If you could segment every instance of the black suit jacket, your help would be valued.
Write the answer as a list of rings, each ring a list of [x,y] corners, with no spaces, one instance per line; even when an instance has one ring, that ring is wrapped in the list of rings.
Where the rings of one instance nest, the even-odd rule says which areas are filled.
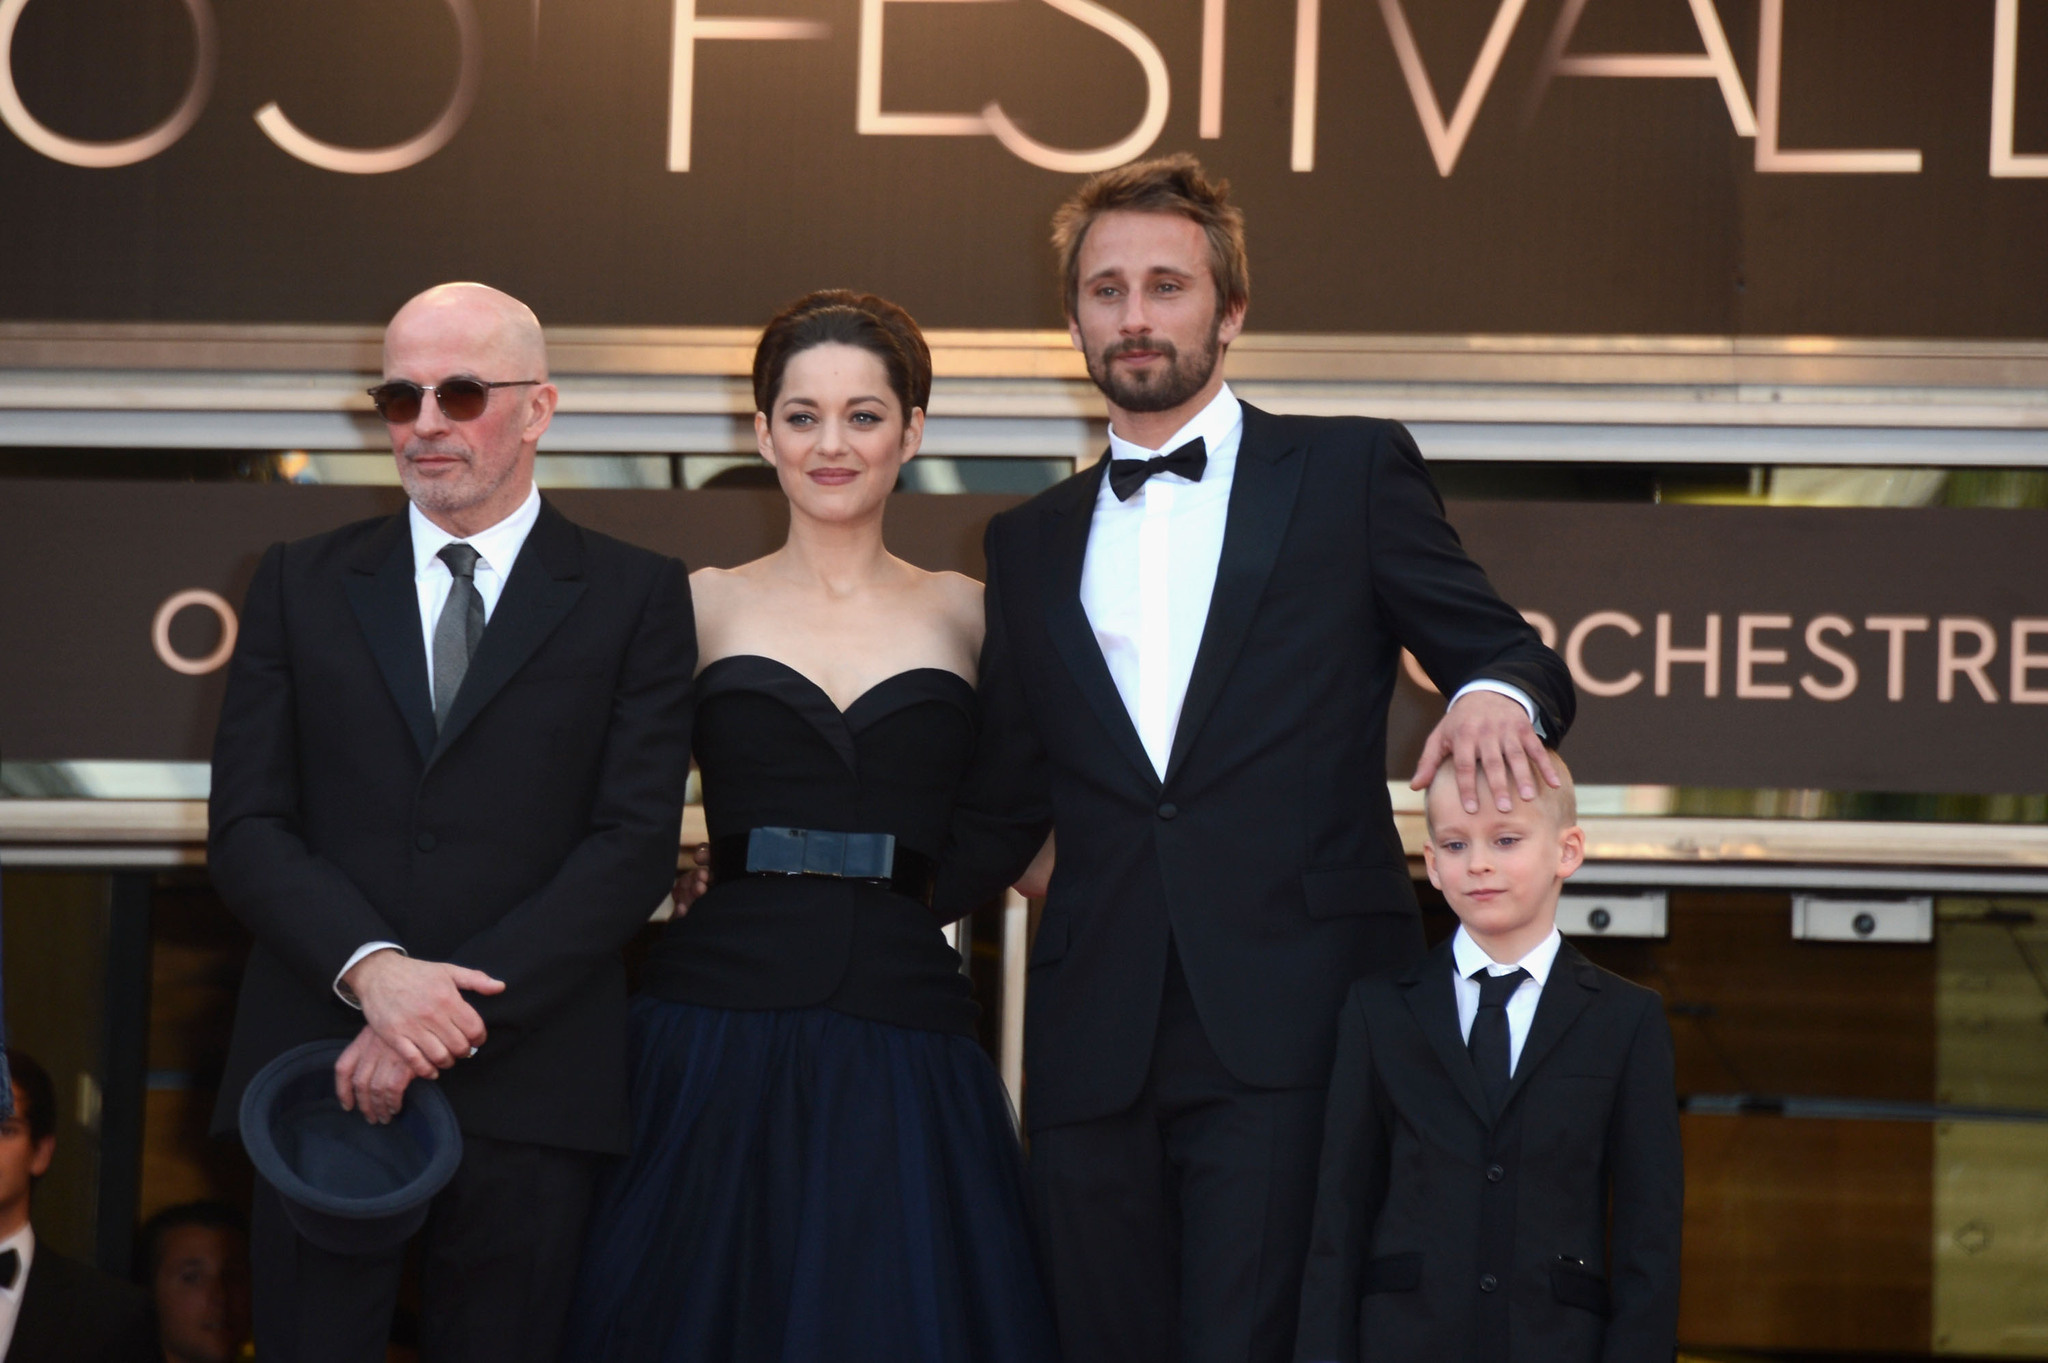
[[[148,1295],[138,1288],[58,1254],[45,1243],[38,1243],[23,1289],[12,1341],[4,1353],[4,1363],[162,1363],[153,1310]]]
[[[1214,593],[1163,782],[1145,753],[1078,598],[1087,539],[1106,459],[989,525],[983,746],[939,892],[946,913],[992,888],[973,868],[1021,868],[1056,818],[1059,842],[1054,876],[1031,958],[1026,1039],[1033,1128],[1105,1116],[1136,1099],[1149,1062],[1170,937],[1176,945],[1208,1039],[1239,1081],[1265,1087],[1316,1087],[1326,1082],[1339,1005],[1351,980],[1420,953],[1419,912],[1385,789],[1386,714],[1404,644],[1446,693],[1479,676],[1515,683],[1535,699],[1553,742],[1565,734],[1574,706],[1567,670],[1463,552],[1412,438],[1394,422],[1272,416],[1247,405]]]
[[[516,561],[443,730],[435,732],[408,519],[403,513],[268,550],[248,591],[214,751],[209,862],[216,887],[257,939],[243,983],[215,1129],[233,1129],[246,1081],[277,1053],[312,1039],[353,1037],[364,1021],[331,988],[346,959],[366,941],[394,940],[416,957],[478,967],[508,984],[496,997],[470,996],[490,1031],[483,1050],[439,1078],[466,1131],[500,1139],[611,1153],[626,1148],[626,988],[619,950],[657,904],[673,879],[689,757],[691,678],[696,654],[690,594],[683,564],[580,528],[545,504]]]
[[[1664,1363],[1673,1357],[1678,1310],[1683,1178],[1670,1034],[1658,995],[1590,964],[1567,941],[1555,960],[1498,1117],[1493,1120],[1459,1028],[1448,940],[1413,968],[1359,983],[1348,995],[1340,1025],[1296,1356],[1306,1363],[1513,1357],[1556,1363]]]

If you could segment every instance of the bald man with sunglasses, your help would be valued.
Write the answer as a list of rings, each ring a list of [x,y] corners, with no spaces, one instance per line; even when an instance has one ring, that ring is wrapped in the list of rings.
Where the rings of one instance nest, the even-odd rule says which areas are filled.
[[[267,551],[244,606],[214,751],[209,862],[217,889],[255,937],[214,1126],[232,1131],[246,1083],[270,1059],[309,1040],[346,1040],[335,1074],[337,1097],[371,1123],[392,1121],[413,1083],[441,1084],[464,1129],[463,1161],[419,1236],[422,1357],[429,1363],[553,1363],[598,1162],[626,1148],[626,987],[619,951],[672,882],[688,761],[695,634],[684,565],[577,527],[542,499],[532,477],[536,450],[557,405],[539,323],[518,300],[478,284],[447,284],[411,299],[389,325],[374,403],[388,427],[407,510]],[[405,1253],[334,1255],[298,1235],[277,1192],[259,1180],[251,1228],[257,1353],[296,1363],[383,1361]]]

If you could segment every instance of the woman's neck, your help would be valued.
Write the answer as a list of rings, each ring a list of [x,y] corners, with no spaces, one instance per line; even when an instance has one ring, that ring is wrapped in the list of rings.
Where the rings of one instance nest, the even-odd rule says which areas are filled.
[[[870,586],[896,563],[884,545],[881,514],[858,522],[824,522],[809,518],[792,506],[789,534],[780,553],[784,570],[793,578],[810,582],[831,596],[851,595]]]

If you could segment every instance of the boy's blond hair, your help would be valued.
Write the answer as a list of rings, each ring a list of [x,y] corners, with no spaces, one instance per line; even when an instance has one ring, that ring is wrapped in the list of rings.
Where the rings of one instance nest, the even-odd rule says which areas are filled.
[[[1537,793],[1535,803],[1545,808],[1554,819],[1558,830],[1569,828],[1578,823],[1574,778],[1563,758],[1555,749],[1545,749],[1561,780],[1561,786],[1553,789],[1539,772],[1532,773]],[[1424,795],[1424,810],[1426,822],[1432,834],[1435,828],[1431,799],[1439,787],[1447,784],[1455,788],[1456,770],[1447,760],[1439,768]],[[1487,804],[1490,787],[1483,766],[1475,771],[1478,795],[1483,809]]]

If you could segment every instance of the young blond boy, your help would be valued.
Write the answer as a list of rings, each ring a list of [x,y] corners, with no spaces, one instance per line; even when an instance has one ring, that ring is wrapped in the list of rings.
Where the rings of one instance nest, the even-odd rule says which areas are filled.
[[[1341,1018],[1296,1357],[1302,1363],[1579,1363],[1667,1363],[1674,1355],[1683,1179],[1670,1036],[1658,995],[1592,965],[1556,931],[1559,891],[1585,857],[1569,772],[1557,761],[1565,783],[1501,814],[1482,780],[1477,814],[1464,811],[1448,768],[1426,792],[1428,875],[1461,920],[1459,930],[1415,967],[1354,985]]]

